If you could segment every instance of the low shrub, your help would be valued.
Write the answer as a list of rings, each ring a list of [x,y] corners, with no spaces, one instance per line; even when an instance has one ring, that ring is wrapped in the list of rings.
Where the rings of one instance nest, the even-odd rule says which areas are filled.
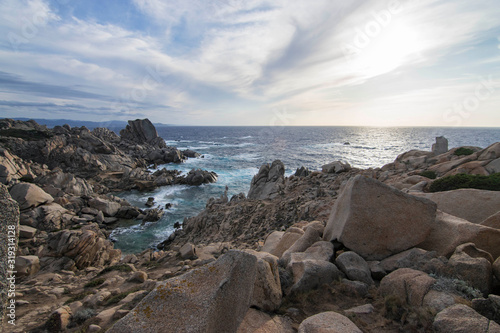
[[[454,153],[454,155],[459,156],[465,156],[473,154],[474,152],[473,150],[468,148],[460,147]]]
[[[471,300],[475,298],[479,298],[483,297],[482,292],[469,285],[466,281],[454,278],[439,276],[432,274],[429,275],[437,280],[431,288],[433,290],[451,293],[459,296],[467,300]]]
[[[430,192],[438,192],[466,188],[480,189],[483,190],[500,191],[500,173],[496,173],[488,176],[476,175],[459,174],[451,176],[444,177],[437,180],[432,183],[430,187]]]
[[[90,281],[84,285],[84,288],[89,288],[96,287],[104,283],[107,280],[104,278],[97,278],[99,279],[95,279],[91,281]]]
[[[82,324],[87,320],[95,316],[96,315],[96,311],[94,309],[86,308],[81,308],[83,309],[79,309],[76,313],[74,313],[72,317],[72,321],[80,325],[81,324]]]
[[[425,177],[431,179],[436,179],[437,177],[437,176],[436,172],[428,170],[421,172],[420,175],[420,176]]]
[[[77,294],[66,301],[64,304],[69,304],[73,302],[82,300],[83,299],[87,296],[92,294],[92,291],[87,291]]]
[[[103,269],[98,275],[102,275],[112,271],[129,272],[130,272],[133,270],[129,265],[125,264],[120,264],[118,265],[110,266]]]

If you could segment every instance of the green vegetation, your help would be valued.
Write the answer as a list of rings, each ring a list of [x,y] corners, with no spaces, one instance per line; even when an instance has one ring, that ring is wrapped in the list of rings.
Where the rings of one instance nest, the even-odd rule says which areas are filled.
[[[454,153],[454,155],[459,156],[465,156],[473,154],[474,152],[473,150],[468,148],[460,147]]]
[[[88,308],[83,308],[79,310],[72,316],[73,323],[74,322],[79,325],[84,323],[87,320],[95,316],[96,315],[96,311],[92,309]]]
[[[64,304],[69,304],[73,302],[82,300],[83,299],[87,296],[93,294],[92,291],[87,291],[77,294],[66,301]]]
[[[10,128],[6,129],[0,130],[0,136],[20,138],[29,141],[33,141],[46,139],[52,137],[50,133],[42,131],[34,130],[26,130]]]
[[[133,271],[132,270],[132,269],[129,265],[125,264],[118,264],[120,265],[111,266],[107,267],[101,271],[98,275],[102,275],[112,271],[129,272]]]
[[[461,297],[469,301],[475,298],[479,298],[483,297],[482,293],[479,290],[472,287],[465,281],[454,278],[450,278],[441,276],[437,276],[433,274],[429,275],[437,280],[435,284],[431,288],[433,290],[452,293]]]
[[[434,318],[437,313],[435,309],[427,306],[414,306],[408,305],[406,301],[393,295],[385,297],[383,300],[384,308],[384,316],[389,319],[399,322],[404,325],[406,329],[410,329],[414,332],[418,332],[423,331],[427,332],[432,331],[432,326]]]
[[[436,172],[428,170],[421,172],[420,175],[420,176],[425,177],[431,179],[436,179],[437,177],[437,176]]]
[[[140,287],[136,287],[138,288],[133,288],[129,290],[118,294],[109,298],[106,302],[106,306],[107,306],[115,304],[119,302],[130,294],[138,291],[141,290]]]
[[[91,288],[96,287],[104,283],[107,280],[104,278],[99,278],[88,282],[88,283],[83,286],[86,288]]]
[[[437,192],[446,191],[465,188],[471,188],[476,189],[496,191],[500,191],[500,173],[496,173],[488,176],[476,175],[459,174],[451,176],[441,178],[433,182],[430,187],[430,192]]]

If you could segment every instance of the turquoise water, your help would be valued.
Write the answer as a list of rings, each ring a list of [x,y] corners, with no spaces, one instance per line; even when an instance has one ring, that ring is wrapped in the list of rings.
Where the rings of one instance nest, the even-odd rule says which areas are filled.
[[[373,128],[351,127],[160,127],[158,132],[168,145],[183,149],[191,149],[203,154],[204,158],[190,159],[181,165],[162,165],[157,168],[177,169],[186,173],[194,167],[214,171],[218,174],[218,182],[197,187],[178,185],[160,188],[150,192],[128,192],[119,195],[135,205],[146,209],[144,204],[149,196],[155,197],[157,204],[163,206],[167,203],[172,203],[172,207],[159,222],[142,224],[136,220],[119,226],[111,235],[116,247],[127,253],[136,253],[156,245],[166,239],[174,230],[173,226],[175,222],[182,222],[184,218],[197,215],[204,207],[209,197],[220,197],[227,184],[229,196],[242,192],[247,193],[253,176],[263,163],[270,163],[276,159],[282,160],[285,165],[287,175],[293,174],[298,167],[305,166],[312,170],[321,170],[321,165],[337,160],[343,160],[358,168],[380,167],[393,161],[398,155],[411,149],[430,150],[436,136],[443,135],[449,139],[449,148],[467,145],[485,147],[500,140],[500,129],[496,128]]]

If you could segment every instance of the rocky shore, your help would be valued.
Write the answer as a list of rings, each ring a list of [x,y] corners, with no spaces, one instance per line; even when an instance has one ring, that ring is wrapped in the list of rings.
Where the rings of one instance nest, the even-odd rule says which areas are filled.
[[[0,199],[3,230],[14,224],[18,233],[15,297],[2,293],[2,301],[15,300],[16,327],[8,323],[9,317],[4,315],[3,329],[10,332],[279,332],[500,332],[500,192],[481,189],[463,189],[433,192],[440,179],[459,174],[489,176],[500,172],[500,142],[486,148],[468,147],[448,149],[446,140],[439,137],[432,151],[412,151],[401,154],[394,162],[380,168],[363,170],[335,161],[314,172],[301,167],[292,177],[284,177],[284,164],[276,160],[270,165],[263,165],[253,179],[249,193],[210,199],[199,216],[185,219],[182,226],[156,249],[123,257],[108,239],[110,225],[120,219],[144,218],[148,213],[111,194],[115,191],[146,189],[180,183],[195,185],[216,180],[216,175],[208,171],[194,170],[184,177],[173,171],[147,172],[152,164],[177,163],[196,154],[165,146],[148,120],[131,121],[119,136],[106,129],[57,127],[50,130],[33,122],[0,121]],[[8,248],[2,247],[1,273],[8,271]],[[2,290],[8,290],[9,281],[2,279]]]

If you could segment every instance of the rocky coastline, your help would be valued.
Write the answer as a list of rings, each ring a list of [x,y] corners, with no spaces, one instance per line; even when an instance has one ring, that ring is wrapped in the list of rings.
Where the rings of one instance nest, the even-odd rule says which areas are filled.
[[[216,181],[218,176],[211,171],[193,170],[187,175],[163,169],[151,173],[148,167],[197,157],[197,153],[166,146],[149,120],[133,120],[119,135],[107,129],[61,126],[49,129],[32,121],[25,122],[3,119],[0,124],[0,194],[3,237],[7,237],[9,225],[16,225],[15,294],[1,293],[3,328],[7,332],[297,332],[464,332],[500,332],[500,192],[480,189],[461,189],[433,193],[430,188],[440,179],[459,174],[489,176],[500,172],[500,142],[486,148],[470,147],[449,148],[446,139],[438,138],[431,151],[409,151],[398,156],[394,162],[377,169],[358,170],[343,162],[335,161],[314,172],[301,167],[293,176],[285,177],[283,163],[275,161],[270,165],[263,165],[253,179],[249,193],[210,199],[200,215],[185,219],[181,227],[155,249],[124,257],[108,238],[114,223],[121,219],[160,219],[162,208],[140,209],[112,194],[119,191],[144,190],[175,184],[199,185]],[[8,249],[1,247],[2,290],[8,291]],[[9,324],[9,303],[14,298],[16,326]]]

